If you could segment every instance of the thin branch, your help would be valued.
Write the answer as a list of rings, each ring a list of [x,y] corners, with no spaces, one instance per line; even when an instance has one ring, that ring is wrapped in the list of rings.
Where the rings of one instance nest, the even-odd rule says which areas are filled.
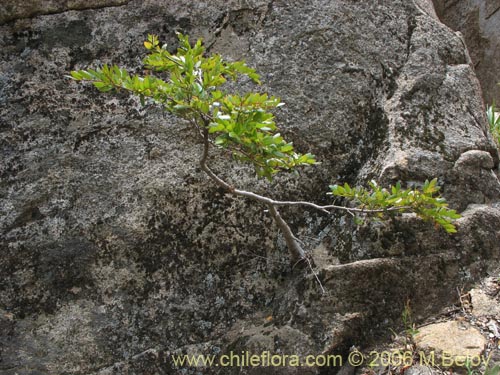
[[[207,163],[209,147],[210,143],[207,125],[202,129],[203,137],[203,150],[202,155],[199,162],[200,166],[205,173],[220,186],[234,194],[235,188],[220,178],[208,167]]]
[[[353,208],[343,206],[333,205],[327,205],[323,206],[315,204],[310,202],[304,201],[278,201],[255,193],[242,190],[238,189],[234,189],[234,194],[238,195],[252,198],[266,204],[269,204],[277,206],[305,206],[310,207],[323,212],[330,214],[330,210],[342,210],[351,213],[369,214],[378,213],[392,212],[396,211],[412,209],[412,207],[406,206],[399,206],[391,207],[383,209],[375,209]]]
[[[305,259],[308,264],[309,267],[316,280],[320,287],[322,291],[322,294],[326,294],[326,290],[324,289],[323,285],[320,280],[318,275],[314,270],[310,260],[307,256]]]

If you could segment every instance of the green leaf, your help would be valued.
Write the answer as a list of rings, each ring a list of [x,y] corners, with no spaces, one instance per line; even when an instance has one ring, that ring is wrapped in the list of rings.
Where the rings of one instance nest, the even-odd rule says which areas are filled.
[[[81,72],[75,71],[71,71],[70,73],[72,78],[76,79],[77,80],[82,80],[83,78],[83,76],[79,73]]]
[[[208,130],[210,134],[217,132],[222,131],[226,129],[223,123],[211,123]]]
[[[216,138],[214,142],[216,145],[221,146],[225,145],[227,142],[225,137],[224,136],[220,136]]]
[[[82,70],[78,71],[78,73],[81,77],[82,78],[80,79],[91,80],[96,77],[88,71],[84,70]]]
[[[98,90],[102,92],[106,92],[112,90],[113,87],[109,85],[105,84],[107,83],[96,81],[98,82],[93,82],[93,84]]]

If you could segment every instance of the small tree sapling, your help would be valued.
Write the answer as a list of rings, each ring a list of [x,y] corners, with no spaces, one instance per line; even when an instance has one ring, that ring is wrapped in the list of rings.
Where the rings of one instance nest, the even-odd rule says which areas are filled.
[[[314,155],[307,153],[303,154],[296,151],[292,143],[286,141],[278,131],[273,115],[270,111],[282,105],[278,98],[265,93],[249,92],[241,95],[224,91],[224,85],[228,79],[235,80],[242,76],[247,76],[256,84],[260,84],[259,75],[243,61],[228,62],[216,53],[206,57],[202,39],[191,45],[187,36],[178,33],[180,46],[175,54],[170,53],[165,45],[161,46],[156,35],[149,35],[143,46],[149,51],[143,62],[149,73],[143,76],[129,74],[126,70],[117,66],[104,65],[100,68],[72,71],[70,77],[78,81],[90,81],[100,92],[126,91],[138,96],[143,104],[148,99],[187,122],[200,140],[200,155],[199,164],[204,173],[216,184],[232,195],[250,198],[266,206],[285,239],[291,259],[294,263],[307,260],[307,253],[277,208],[289,206],[301,206],[311,208],[327,213],[337,210],[347,211],[355,216],[374,216],[383,219],[395,213],[412,212],[425,220],[429,220],[440,226],[448,233],[457,232],[453,221],[461,216],[455,210],[449,209],[445,199],[438,196],[437,180],[426,181],[422,188],[403,189],[399,183],[386,189],[371,181],[368,188],[352,187],[347,184],[330,186],[330,194],[336,197],[343,197],[355,203],[355,207],[336,205],[320,205],[305,201],[279,201],[241,188],[234,182],[229,182],[212,170],[209,164],[212,148],[226,149],[234,160],[252,165],[258,177],[270,180],[279,172],[317,164]]]

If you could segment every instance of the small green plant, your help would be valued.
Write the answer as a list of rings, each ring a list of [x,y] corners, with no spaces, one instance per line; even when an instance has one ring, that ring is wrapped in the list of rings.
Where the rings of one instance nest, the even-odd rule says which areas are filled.
[[[467,372],[467,375],[481,375],[481,372],[473,367],[473,364],[471,358],[467,357],[465,361],[465,362],[464,366]],[[498,365],[492,368],[486,368],[483,374],[484,375],[498,375]]]
[[[499,375],[500,373],[500,365],[498,364],[496,364],[496,365],[490,368],[486,368],[483,375]]]
[[[416,325],[414,321],[410,304],[410,300],[406,300],[405,306],[402,313],[402,320],[405,330],[407,337],[411,337],[412,338],[417,334],[420,332],[416,329]]]
[[[291,258],[295,262],[306,260],[311,264],[302,246],[278,211],[278,207],[297,206],[312,208],[328,214],[333,210],[344,210],[357,217],[370,215],[383,219],[404,212],[413,212],[423,219],[432,221],[449,233],[457,231],[452,221],[460,217],[454,210],[449,209],[444,199],[436,195],[439,189],[436,179],[425,182],[422,189],[402,189],[400,184],[385,189],[372,182],[368,188],[356,187],[352,188],[347,184],[330,186],[330,195],[345,198],[355,203],[355,207],[336,205],[319,205],[305,201],[280,201],[237,187],[235,182],[228,182],[211,168],[209,164],[212,149],[223,149],[226,153],[217,153],[218,158],[229,154],[235,161],[252,164],[257,176],[270,180],[278,173],[284,171],[295,171],[298,167],[314,165],[317,161],[311,153],[298,153],[291,142],[287,142],[279,133],[271,111],[282,105],[279,99],[264,93],[251,92],[242,95],[225,91],[224,85],[228,79],[235,80],[245,76],[256,84],[260,83],[258,74],[243,61],[229,62],[216,54],[206,57],[203,43],[199,39],[192,47],[187,36],[178,33],[179,46],[176,54],[171,54],[155,35],[149,35],[144,44],[149,53],[143,61],[148,72],[145,76],[131,75],[122,67],[105,65],[97,69],[72,71],[70,77],[78,81],[90,81],[100,92],[126,91],[138,96],[144,105],[146,101],[154,103],[187,122],[200,140],[200,167],[213,182],[232,195],[250,198],[267,206],[271,215],[284,236]]]
[[[492,105],[487,107],[487,116],[490,127],[490,130],[493,136],[499,145],[500,145],[500,113],[498,112],[498,108],[496,108],[495,104],[493,101]]]
[[[401,317],[403,323],[405,336],[404,337],[405,342],[406,350],[411,350],[414,354],[417,348],[415,341],[415,337],[419,332],[416,327],[416,323],[414,321],[412,311],[410,304],[410,300],[407,300],[404,307]]]

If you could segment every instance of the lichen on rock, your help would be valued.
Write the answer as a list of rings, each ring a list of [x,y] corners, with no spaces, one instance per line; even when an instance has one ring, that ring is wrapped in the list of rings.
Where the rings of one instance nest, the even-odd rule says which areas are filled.
[[[28,370],[46,374],[176,373],[168,355],[184,351],[212,355],[250,344],[284,353],[347,353],[351,345],[361,345],[388,332],[397,322],[406,299],[411,296],[416,316],[424,317],[449,302],[457,283],[472,281],[498,258],[499,205],[498,154],[488,131],[479,86],[456,35],[411,1],[350,2],[315,0],[306,2],[256,1],[165,2],[152,0],[96,9],[75,10],[11,20],[0,25],[0,141],[2,148],[0,195],[1,284],[0,289],[0,372],[11,374]],[[290,270],[283,244],[267,212],[250,202],[232,199],[208,181],[197,167],[199,146],[182,123],[154,108],[145,108],[125,95],[103,96],[63,78],[69,71],[110,61],[140,72],[141,42],[150,31],[175,48],[175,30],[204,38],[209,49],[231,59],[245,59],[260,72],[265,90],[282,98],[287,105],[276,114],[283,131],[299,150],[314,152],[322,164],[299,175],[279,177],[271,186],[256,181],[243,166],[226,171],[226,177],[278,197],[326,202],[325,188],[338,180],[360,185],[374,178],[383,182],[421,182],[437,175],[447,199],[464,211],[457,236],[449,236],[410,216],[389,223],[355,227],[348,216],[328,216],[308,211],[290,210],[291,224],[318,259],[318,275],[328,292],[322,296],[315,277],[306,271]]]

